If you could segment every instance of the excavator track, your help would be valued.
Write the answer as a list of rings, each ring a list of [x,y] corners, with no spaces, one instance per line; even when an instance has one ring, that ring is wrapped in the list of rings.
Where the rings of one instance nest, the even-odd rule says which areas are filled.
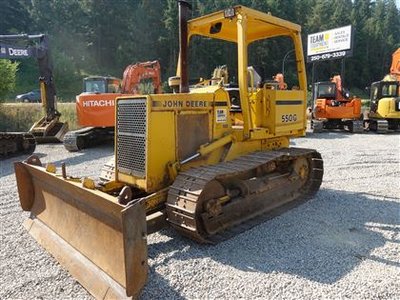
[[[377,133],[381,133],[384,134],[388,132],[389,128],[388,121],[386,120],[377,120],[376,123],[376,131]]]
[[[34,152],[36,147],[36,143],[35,138],[32,134],[28,133],[10,132],[2,132],[0,135],[0,159],[4,159],[13,156],[24,154],[30,154]]]
[[[108,142],[113,140],[113,129],[107,128],[85,127],[77,130],[70,131],[65,134],[63,143],[65,148],[70,152],[75,152],[83,149],[92,147],[98,145],[102,143]]]
[[[70,152],[73,152],[78,151],[84,148],[84,140],[83,135],[90,133],[91,130],[93,130],[93,127],[86,127],[84,128],[67,132],[64,137],[63,143],[65,148]]]
[[[345,121],[344,122],[344,129],[352,133],[363,133],[364,131],[364,126],[362,121],[360,120],[347,120]]]
[[[389,132],[389,125],[387,120],[381,119],[370,119],[366,121],[364,125],[366,129],[380,134],[384,134]]]
[[[320,154],[314,150],[297,148],[287,148],[282,150],[252,153],[228,162],[223,162],[216,165],[195,168],[179,174],[169,190],[166,206],[167,218],[168,222],[182,234],[200,242],[209,243],[215,243],[225,240],[306,201],[312,197],[318,190],[321,184],[323,175],[323,162]]]
[[[364,131],[363,122],[359,120],[352,120],[351,123],[352,121],[351,132],[354,133],[363,133]]]
[[[312,120],[311,123],[311,128],[313,133],[319,133],[323,132],[324,127],[323,125],[323,121],[319,120]]]

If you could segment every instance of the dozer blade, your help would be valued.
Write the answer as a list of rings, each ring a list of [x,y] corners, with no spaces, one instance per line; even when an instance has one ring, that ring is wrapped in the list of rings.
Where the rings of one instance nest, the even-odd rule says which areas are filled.
[[[147,259],[147,245],[146,216],[142,202],[138,201],[129,206],[120,205],[114,197],[96,190],[92,190],[82,187],[81,183],[68,180],[48,172],[40,166],[40,162],[37,158],[22,162],[15,162],[15,170],[21,206],[23,210],[32,212],[30,218],[25,222],[25,226],[31,235],[49,252],[94,296],[99,299],[119,299],[138,295],[145,284],[148,270]]]

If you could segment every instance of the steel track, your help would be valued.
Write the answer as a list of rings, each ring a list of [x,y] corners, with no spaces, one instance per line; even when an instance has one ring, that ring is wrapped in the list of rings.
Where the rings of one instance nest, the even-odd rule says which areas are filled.
[[[211,166],[207,166],[191,169],[178,175],[174,183],[169,190],[166,206],[167,218],[168,222],[181,233],[190,238],[201,242],[216,243],[227,239],[237,234],[245,231],[310,199],[318,190],[322,181],[323,171],[323,162],[320,154],[314,150],[297,148],[289,148],[273,151],[252,153],[231,161],[221,163]],[[276,179],[270,179],[264,188],[265,192],[250,192],[246,195],[240,195],[222,206],[222,212],[219,216],[211,217],[204,211],[205,199],[211,196],[206,193],[213,193],[213,182],[235,182],[249,174],[255,174],[259,168],[273,162],[279,165],[286,162],[292,163],[299,158],[306,158],[309,170],[307,177],[300,186],[300,181],[293,181],[293,176],[286,174],[275,176]],[[281,183],[274,188],[274,183]],[[222,194],[219,190],[216,194]],[[271,187],[269,191],[268,183]]]
[[[30,133],[6,132],[2,132],[4,133],[0,133],[0,159],[4,159],[10,157],[23,154],[30,154],[35,151],[36,145],[35,137]]]

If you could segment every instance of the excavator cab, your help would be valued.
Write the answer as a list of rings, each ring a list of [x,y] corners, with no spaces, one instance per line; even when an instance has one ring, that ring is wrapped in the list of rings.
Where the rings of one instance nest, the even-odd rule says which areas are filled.
[[[121,79],[113,77],[93,76],[88,77],[84,78],[83,83],[83,93],[121,93]]]
[[[315,83],[315,90],[316,98],[318,99],[322,98],[329,99],[335,99],[336,97],[336,84],[331,82],[317,82],[319,83]]]
[[[400,101],[399,97],[400,97],[399,93],[400,83],[397,81],[381,81],[372,83],[371,87],[370,102],[370,108],[372,112],[380,114],[385,115],[385,111],[378,111],[379,103],[380,101],[384,102],[385,101],[390,101],[394,98],[395,103],[394,108],[395,111],[400,111]]]

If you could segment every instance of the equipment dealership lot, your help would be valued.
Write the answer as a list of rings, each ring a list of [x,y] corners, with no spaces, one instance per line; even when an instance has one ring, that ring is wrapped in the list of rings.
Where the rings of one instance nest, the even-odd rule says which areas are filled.
[[[306,138],[292,139],[292,146],[315,149],[323,155],[325,172],[321,189],[311,201],[216,246],[201,245],[185,238],[168,228],[149,236],[149,279],[141,298],[146,299],[175,298],[222,298],[226,299],[247,298],[307,298],[400,299],[400,134],[379,135],[371,133],[353,135],[341,132],[309,134]],[[67,298],[92,299],[90,295],[46,252],[30,236],[21,224],[29,215],[20,209],[12,162],[25,157],[15,157],[0,162],[1,270],[0,299],[32,298],[41,299]],[[77,153],[68,153],[62,144],[37,145],[36,153],[44,163],[54,162],[58,165],[66,161],[68,174],[79,176],[88,175],[95,177],[99,175],[101,167],[114,154],[112,145],[90,149]]]

